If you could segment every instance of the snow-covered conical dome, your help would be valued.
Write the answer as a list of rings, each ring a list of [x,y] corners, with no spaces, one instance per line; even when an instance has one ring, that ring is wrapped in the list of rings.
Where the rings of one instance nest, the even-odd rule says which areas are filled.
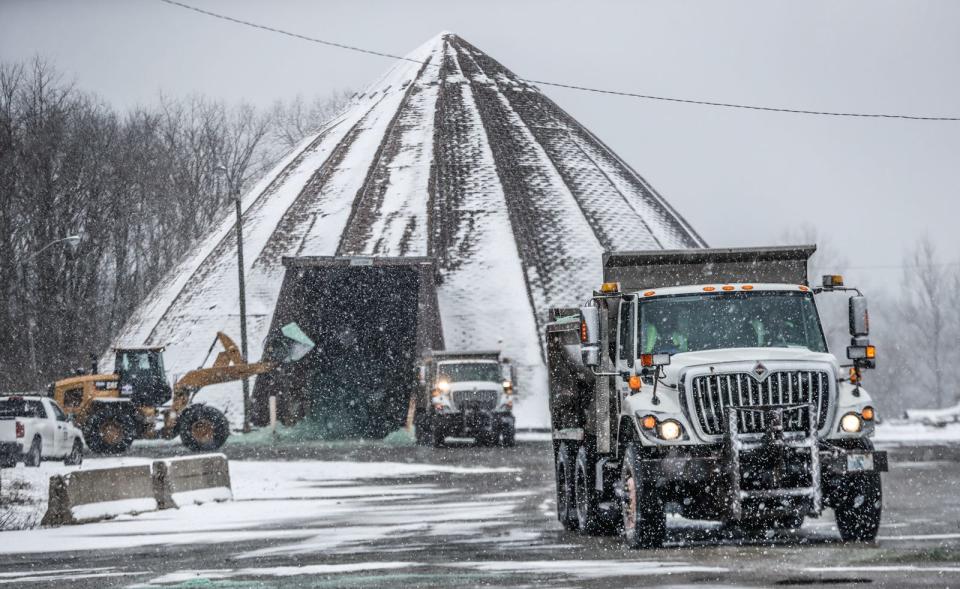
[[[600,283],[602,251],[701,247],[706,244],[652,187],[604,144],[536,88],[457,35],[443,32],[408,55],[375,83],[355,96],[350,106],[321,131],[305,140],[242,198],[250,358],[259,358],[283,278],[282,256],[339,255],[432,256],[438,260],[442,279],[438,294],[444,339],[448,349],[502,348],[518,365],[522,398],[517,405],[518,427],[547,426],[546,376],[541,347],[543,327],[550,307],[573,305],[586,297]],[[130,318],[116,341],[125,345],[166,344],[167,371],[176,375],[198,366],[217,330],[238,334],[237,259],[233,217],[216,228],[171,273]],[[241,405],[230,384],[209,396],[235,420]]]

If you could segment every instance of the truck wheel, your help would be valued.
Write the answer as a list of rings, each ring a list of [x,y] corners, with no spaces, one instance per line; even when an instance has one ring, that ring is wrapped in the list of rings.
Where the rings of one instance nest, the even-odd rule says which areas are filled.
[[[869,542],[875,540],[880,525],[882,510],[882,495],[880,474],[875,472],[844,476],[843,487],[838,489],[834,502],[835,519],[842,539],[846,542]]]
[[[24,465],[28,467],[39,467],[42,461],[41,448],[41,438],[35,437],[32,442],[29,450],[24,459]]]
[[[504,447],[515,447],[515,425],[511,420],[510,422],[502,424],[500,430],[500,445]]]
[[[184,412],[179,421],[178,427],[183,444],[193,451],[202,452],[217,450],[223,445],[229,435],[229,424],[224,414],[216,408],[205,405],[198,405]]]
[[[581,444],[576,456],[574,478],[576,516],[580,533],[592,535],[600,535],[609,533],[611,528],[615,529],[615,523],[605,521],[604,513],[600,509],[600,498],[597,493],[595,485],[595,471],[586,446]]]
[[[571,450],[565,442],[560,444],[555,461],[557,501],[557,511],[558,519],[566,530],[577,530],[578,523],[575,505],[574,470],[574,458]]]
[[[82,464],[83,456],[83,446],[80,440],[76,439],[73,444],[70,454],[65,457],[64,462],[65,466],[78,466]]]
[[[427,417],[422,411],[418,410],[415,416],[414,422],[415,436],[417,445],[424,446],[430,445],[432,439],[429,419]]]
[[[635,443],[629,443],[621,469],[620,483],[622,490],[622,511],[623,523],[622,534],[625,544],[630,548],[650,548],[662,546],[666,535],[666,520],[664,504],[652,482],[644,476],[641,467],[640,454]]]
[[[97,409],[89,419],[84,430],[84,435],[88,445],[92,451],[102,454],[122,454],[131,446],[136,436],[137,426],[133,418],[128,412],[107,406]]]

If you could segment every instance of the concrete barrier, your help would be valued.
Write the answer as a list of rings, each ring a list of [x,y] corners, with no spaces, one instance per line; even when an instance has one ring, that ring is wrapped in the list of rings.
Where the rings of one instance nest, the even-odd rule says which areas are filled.
[[[48,508],[40,524],[47,526],[82,523],[101,520],[119,515],[155,511],[159,507],[154,492],[150,464],[76,471],[63,475],[52,476],[50,480]]]
[[[153,463],[153,479],[155,496],[160,509],[177,508],[187,505],[207,503],[207,502],[232,500],[232,491],[227,458],[221,454],[209,455],[159,460]]]

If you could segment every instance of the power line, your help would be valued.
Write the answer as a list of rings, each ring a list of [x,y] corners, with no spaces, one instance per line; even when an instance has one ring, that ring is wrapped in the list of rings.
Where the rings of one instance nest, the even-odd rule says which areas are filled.
[[[819,116],[855,118],[876,118],[930,121],[960,121],[959,117],[907,115],[901,114],[845,112],[785,108],[670,97],[651,95],[539,80],[523,79],[528,83],[593,93],[667,102],[736,109]],[[403,56],[330,41],[304,35],[240,19],[206,10],[174,0],[159,0],[160,2],[230,22],[306,41],[337,48],[375,56],[416,63],[424,65],[426,62]]]

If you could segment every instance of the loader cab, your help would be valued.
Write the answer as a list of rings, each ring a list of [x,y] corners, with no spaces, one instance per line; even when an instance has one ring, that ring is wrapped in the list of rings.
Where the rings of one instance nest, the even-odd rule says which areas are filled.
[[[118,375],[120,396],[130,399],[136,406],[157,406],[168,402],[172,396],[172,389],[166,381],[165,371],[163,361],[163,347],[151,347],[147,348],[121,348],[115,349],[116,354],[114,371]]]

